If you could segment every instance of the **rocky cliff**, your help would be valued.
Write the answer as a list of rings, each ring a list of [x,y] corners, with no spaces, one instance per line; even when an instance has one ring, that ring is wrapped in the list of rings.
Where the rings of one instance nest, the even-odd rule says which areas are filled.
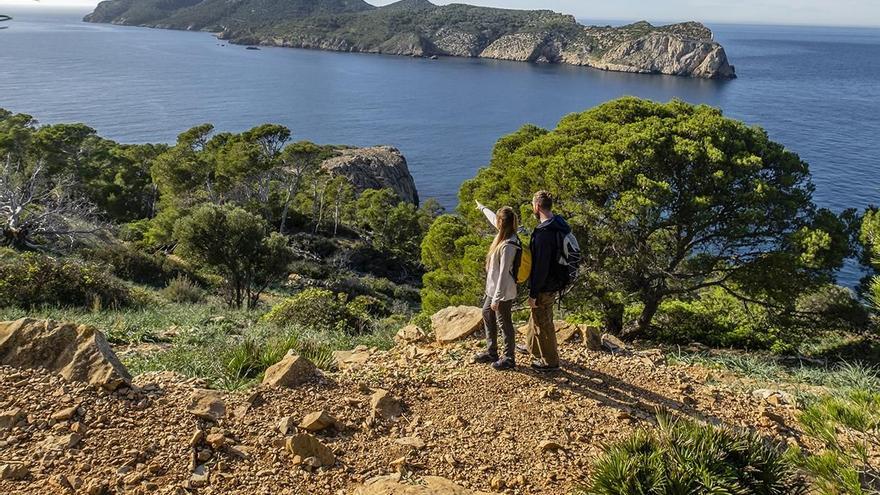
[[[378,146],[365,148],[346,148],[338,151],[338,155],[323,162],[320,167],[332,174],[346,177],[351,181],[358,193],[368,189],[392,189],[405,201],[418,205],[419,201],[418,195],[414,181],[409,171],[405,157],[396,148],[385,146]]]
[[[663,74],[705,78],[731,78],[736,76],[722,46],[713,40],[712,32],[701,24],[692,22],[656,27],[644,21],[620,27],[582,26],[571,16],[545,10],[525,11],[488,8],[457,4],[437,6],[425,0],[404,0],[378,9],[360,0],[239,0],[231,3],[223,0],[108,0],[102,3],[84,20],[164,28],[210,31],[233,43],[426,57],[441,56],[478,57],[539,63],[563,63],[614,71]]]

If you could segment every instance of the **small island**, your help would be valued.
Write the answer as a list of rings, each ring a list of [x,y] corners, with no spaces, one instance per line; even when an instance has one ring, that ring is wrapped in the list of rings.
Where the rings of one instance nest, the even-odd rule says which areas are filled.
[[[582,25],[572,16],[546,10],[512,10],[457,4],[438,6],[426,0],[404,0],[379,8],[360,0],[236,0],[104,0],[83,20],[90,22],[213,32],[221,39],[237,44],[288,47],[350,52],[377,53],[431,58],[444,56],[473,57],[540,63],[560,63],[612,71],[669,75],[713,79],[727,79],[737,77],[723,47],[714,41],[712,31],[696,21],[657,27],[643,21],[619,27]]]

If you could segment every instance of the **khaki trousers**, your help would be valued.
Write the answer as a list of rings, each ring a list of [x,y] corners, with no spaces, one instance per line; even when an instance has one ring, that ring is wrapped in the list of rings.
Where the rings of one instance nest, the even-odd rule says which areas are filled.
[[[555,293],[540,293],[536,300],[537,308],[531,308],[531,314],[526,341],[526,346],[531,355],[544,361],[546,365],[555,367],[559,365],[559,358],[556,335],[554,324],[553,305],[555,301]]]

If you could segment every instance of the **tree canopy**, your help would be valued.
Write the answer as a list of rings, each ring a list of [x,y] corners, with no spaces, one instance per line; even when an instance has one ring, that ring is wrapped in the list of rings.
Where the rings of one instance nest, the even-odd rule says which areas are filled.
[[[177,250],[181,255],[206,267],[223,277],[226,286],[227,302],[238,309],[244,305],[251,309],[258,303],[260,294],[271,284],[287,274],[287,266],[293,258],[285,237],[275,232],[269,234],[265,220],[241,208],[229,206],[206,205],[197,209],[190,215],[179,220],[175,225],[174,236],[179,242]]]
[[[4,233],[1,243],[21,248],[54,247],[75,242],[81,235],[94,234],[100,221],[129,221],[150,216],[154,208],[155,193],[149,173],[149,162],[166,147],[162,145],[123,145],[98,137],[94,129],[81,124],[59,124],[40,127],[30,115],[16,114],[0,109],[0,227]]]
[[[849,251],[844,227],[836,216],[816,207],[812,201],[813,186],[807,164],[781,145],[770,140],[764,130],[724,117],[719,109],[675,101],[663,104],[627,97],[564,118],[552,132],[529,125],[497,142],[489,165],[460,187],[458,211],[465,225],[442,235],[438,229],[449,229],[449,222],[437,222],[425,241],[445,245],[451,241],[437,237],[486,232],[488,225],[473,205],[475,199],[494,207],[509,205],[519,209],[527,226],[535,226],[530,209],[531,194],[540,189],[550,190],[557,199],[557,211],[568,219],[585,250],[584,281],[577,296],[581,302],[592,301],[601,307],[611,330],[622,330],[623,305],[637,301],[642,307],[633,330],[645,332],[662,300],[686,296],[708,287],[718,287],[740,298],[784,306],[793,304],[793,298],[809,285],[829,280]],[[454,263],[436,269],[425,277],[426,288],[455,275],[447,272]],[[431,268],[435,250],[423,250],[423,259]]]

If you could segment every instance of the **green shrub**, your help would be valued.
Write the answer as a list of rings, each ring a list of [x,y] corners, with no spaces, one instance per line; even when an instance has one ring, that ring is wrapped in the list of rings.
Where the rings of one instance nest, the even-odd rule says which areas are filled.
[[[828,284],[801,296],[797,302],[797,310],[804,313],[814,327],[821,330],[845,330],[857,332],[864,331],[870,324],[870,318],[867,308],[857,300],[850,289],[832,284]]]
[[[309,288],[275,305],[265,316],[266,320],[279,326],[296,326],[309,327],[321,330],[342,330],[352,333],[360,333],[364,328],[365,322],[351,311],[337,294],[323,289]]]
[[[421,296],[422,310],[433,313],[448,306],[475,304],[482,296],[485,286],[485,255],[491,242],[491,237],[474,235],[472,228],[460,217],[452,215],[442,215],[435,221],[422,242],[421,249],[421,260],[428,272],[424,275]],[[486,224],[484,219],[480,225]]]
[[[834,285],[826,285],[802,295],[796,302],[796,312],[788,314],[754,303],[741,301],[720,288],[704,290],[691,300],[668,300],[661,304],[654,322],[653,337],[664,342],[675,344],[685,344],[697,342],[716,347],[730,347],[754,350],[771,350],[778,353],[795,351],[797,345],[808,343],[829,332],[852,331],[862,331],[869,326],[869,317],[864,307],[855,299],[849,289]]]
[[[179,275],[169,282],[167,286],[162,291],[162,296],[169,301],[179,303],[189,303],[193,304],[202,302],[204,299],[204,291],[187,277],[183,275]]]
[[[158,292],[150,288],[143,286],[134,285],[129,288],[130,306],[137,308],[153,308],[165,304],[166,300],[162,298]]]
[[[759,306],[742,302],[720,289],[711,289],[700,294],[699,298],[689,301],[669,300],[662,303],[655,319],[654,336],[661,341],[674,344],[685,344],[697,342],[716,347],[732,347],[748,349],[770,349],[776,344],[783,344],[779,339],[780,331],[771,320],[766,310]]]
[[[332,351],[351,349],[359,345],[387,349],[393,344],[393,333],[382,328],[373,333],[354,336],[339,330],[326,331],[294,326],[287,327],[281,333],[277,327],[258,323],[239,334],[224,324],[212,323],[205,327],[190,327],[182,330],[168,349],[154,353],[129,355],[123,362],[134,375],[152,371],[171,371],[205,380],[212,386],[227,389],[238,389],[257,384],[265,369],[279,361],[291,349],[308,359],[321,369],[332,370],[335,366]],[[188,306],[195,309],[201,306]]]
[[[337,252],[338,246],[333,240],[323,236],[305,233],[297,233],[290,236],[291,244],[298,252],[305,252],[310,253],[320,259],[328,258]]]
[[[337,292],[342,292],[351,297],[355,297],[363,295],[373,297],[378,299],[387,305],[393,305],[396,301],[411,307],[418,306],[420,295],[418,289],[405,285],[399,285],[385,278],[378,278],[370,276],[357,277],[353,275],[340,277],[330,283],[328,288]]]
[[[87,261],[108,266],[113,274],[122,279],[159,288],[164,287],[174,279],[181,276],[193,277],[191,271],[181,263],[159,253],[149,253],[141,251],[126,243],[113,242],[99,247],[85,249],[80,252],[80,256]]]
[[[1,250],[0,255],[0,307],[11,306],[31,308],[43,305],[68,306],[92,308],[120,307],[130,305],[132,300],[129,290],[116,278],[108,274],[100,266],[68,258],[56,258],[36,253],[19,253],[9,250]]]
[[[425,332],[430,334],[432,332],[432,328],[431,315],[425,312],[421,312],[416,314],[410,319],[409,324],[415,325],[425,331]]]
[[[585,493],[599,495],[661,494],[666,495],[715,494],[746,494],[787,495],[807,492],[803,480],[798,476],[794,460],[785,454],[781,447],[762,438],[757,433],[740,431],[682,420],[674,420],[661,413],[658,417],[658,428],[653,431],[642,430],[608,447],[596,463]]]
[[[291,273],[297,274],[305,278],[316,280],[321,280],[329,278],[333,275],[333,271],[330,266],[323,265],[317,262],[308,260],[296,260],[289,264],[288,268]]]
[[[261,294],[272,284],[279,281],[288,274],[288,266],[294,255],[287,245],[287,238],[277,232],[271,232],[265,219],[242,208],[229,205],[220,206],[207,204],[175,222],[174,235],[178,242],[175,251],[188,260],[224,279],[225,297],[227,304],[235,308],[255,309],[259,302]]]
[[[390,315],[390,311],[386,304],[377,298],[369,295],[360,295],[355,297],[352,301],[347,304],[348,310],[353,314],[365,319],[386,317]]]

